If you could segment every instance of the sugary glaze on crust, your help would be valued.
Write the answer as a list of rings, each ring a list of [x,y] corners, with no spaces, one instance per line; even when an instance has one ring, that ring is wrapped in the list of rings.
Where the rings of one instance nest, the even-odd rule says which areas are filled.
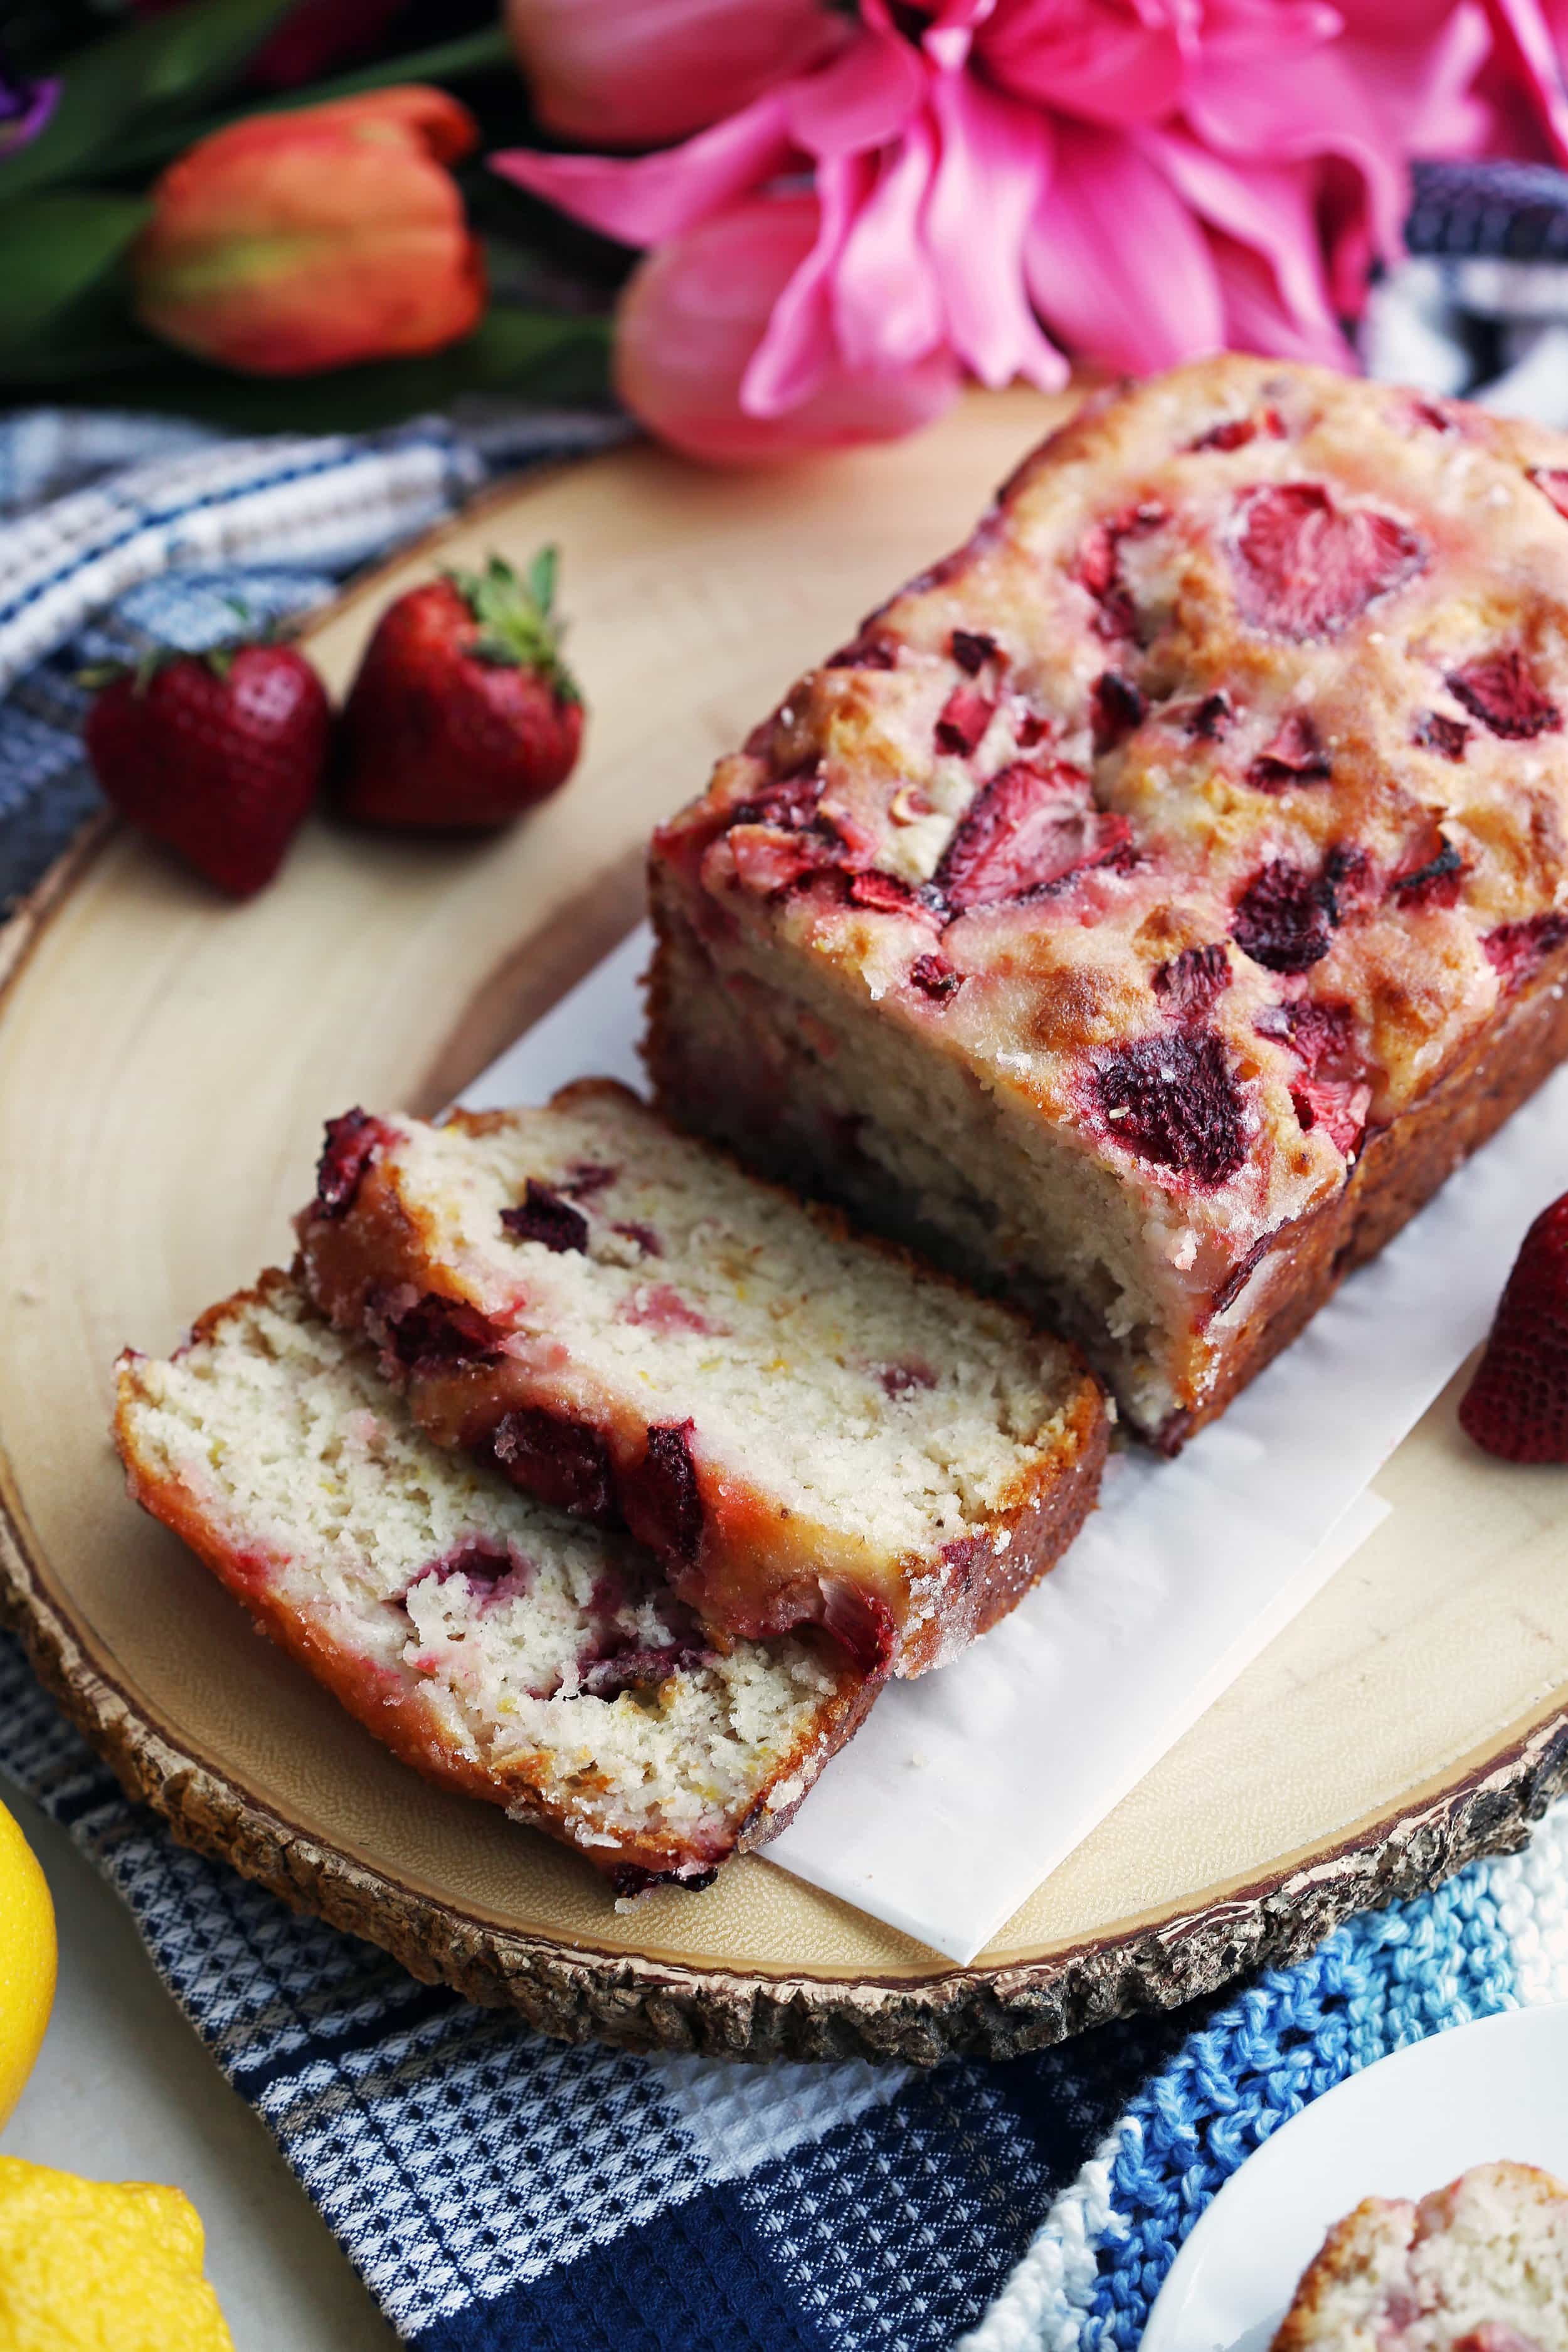
[[[1528,2165],[1503,2161],[1477,2166],[1420,2200],[1369,2198],[1334,2225],[1303,2277],[1272,2343],[1277,2352],[1568,2352],[1568,2189],[1550,2174]]]
[[[427,1779],[493,1803],[578,1849],[627,1894],[656,1879],[700,1885],[729,1853],[760,1844],[784,1826],[829,1756],[857,1729],[876,1691],[824,1643],[735,1644],[724,1658],[706,1648],[650,1559],[621,1534],[591,1527],[540,1506],[487,1470],[433,1447],[376,1372],[370,1354],[320,1319],[289,1277],[273,1270],[256,1287],[208,1310],[170,1361],[121,1355],[114,1432],[132,1497],[181,1538],[274,1638],[381,1741]]]
[[[763,950],[831,1031],[833,998],[966,1071],[983,1096],[1037,1122],[1130,1203],[1166,1335],[1168,1380],[1121,1399],[1141,1426],[1201,1419],[1237,1338],[1313,1215],[1336,1199],[1370,1139],[1394,1129],[1568,947],[1568,440],[1468,407],[1310,370],[1227,356],[1097,398],[1019,468],[967,544],[872,614],[852,645],[798,683],[697,802],[655,837],[654,886],[667,939],[675,926],[744,995]],[[679,1038],[659,1037],[657,1003],[652,1059],[671,1107],[710,1125],[682,1083]]]
[[[657,1552],[682,1600],[724,1641],[824,1623],[868,1677],[923,1672],[987,1629],[1061,1553],[1093,1503],[1108,1436],[1103,1398],[1078,1359],[1012,1315],[746,1174],[727,1157],[677,1134],[622,1087],[585,1080],[541,1110],[457,1116],[437,1127],[400,1118],[333,1122],[319,1196],[300,1216],[300,1280],[340,1328],[369,1333],[422,1427],[442,1444],[473,1449],[554,1505],[632,1530]]]

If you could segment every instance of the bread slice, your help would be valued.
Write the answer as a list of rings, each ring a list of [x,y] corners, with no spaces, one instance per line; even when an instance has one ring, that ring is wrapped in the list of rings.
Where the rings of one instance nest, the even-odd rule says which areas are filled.
[[[864,1713],[874,1689],[817,1636],[713,1651],[647,1555],[624,1534],[586,1524],[539,1504],[464,1455],[433,1447],[363,1348],[321,1319],[289,1277],[274,1270],[257,1287],[209,1310],[172,1360],[121,1356],[115,1436],[133,1497],[188,1543],[259,1622],[389,1748],[428,1778],[488,1801],[576,1847],[628,1894],[657,1879],[704,1885],[722,1858],[772,1836]]]
[[[1335,2226],[1305,2273],[1274,2341],[1274,2352],[1306,2352],[1310,2346],[1342,2352],[1568,2352],[1568,2189],[1548,2173],[1524,2164],[1502,2161],[1475,2167],[1421,2201],[1368,2199]]]
[[[489,1454],[531,1492],[606,1525],[623,1522],[661,1559],[679,1595],[723,1638],[756,1638],[820,1621],[868,1675],[924,1671],[987,1627],[1058,1557],[1093,1502],[1107,1438],[1104,1401],[1077,1357],[1020,1319],[741,1171],[727,1156],[679,1134],[621,1086],[584,1080],[541,1109],[456,1116],[440,1125],[352,1114],[330,1127],[317,1200],[300,1217],[301,1279],[338,1327],[374,1337],[387,1377],[405,1385],[416,1418],[439,1443]]]

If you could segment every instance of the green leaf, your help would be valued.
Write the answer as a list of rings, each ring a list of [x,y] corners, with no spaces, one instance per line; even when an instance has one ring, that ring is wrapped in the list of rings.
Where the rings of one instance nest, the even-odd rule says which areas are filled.
[[[95,159],[93,168],[98,176],[116,176],[161,164],[197,140],[238,120],[318,105],[405,82],[445,83],[515,64],[513,51],[500,26],[426,48],[378,60],[375,64],[297,89],[272,95],[259,95],[238,110],[233,107],[193,121],[133,128],[126,137]]]
[[[101,350],[0,354],[0,402],[21,394],[32,400],[48,396],[191,415],[242,430],[321,432],[370,429],[448,406],[459,397],[475,394],[566,405],[602,400],[606,393],[608,325],[601,320],[494,306],[475,333],[445,351],[424,358],[383,362],[299,378],[244,377],[171,352],[125,320],[115,338],[106,329]]]
[[[55,112],[41,136],[0,163],[0,206],[82,170],[99,171],[104,150],[134,122],[193,108],[225,89],[292,0],[187,0],[187,5],[123,27],[61,61],[63,87]],[[8,260],[12,236],[8,220],[4,232]]]
[[[79,303],[113,270],[147,216],[148,207],[141,199],[77,191],[55,191],[23,200],[5,214],[5,267],[0,273],[0,369],[16,350],[33,346],[72,304]]]
[[[528,593],[542,614],[548,618],[552,609],[558,565],[558,550],[552,545],[547,545],[536,554],[528,569],[526,583]]]

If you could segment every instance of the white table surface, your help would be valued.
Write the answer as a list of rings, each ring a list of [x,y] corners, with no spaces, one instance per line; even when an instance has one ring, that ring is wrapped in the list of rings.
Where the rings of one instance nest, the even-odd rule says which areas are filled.
[[[0,1792],[45,1868],[54,1898],[59,1943],[59,1979],[53,2014],[39,2062],[0,2141],[0,2151],[95,2178],[172,2182],[190,2196],[205,2226],[207,2274],[216,2289],[238,2352],[393,2352],[395,2337],[256,2116],[229,2085],[158,1979],[126,1909],[65,1834],[7,1785]]]

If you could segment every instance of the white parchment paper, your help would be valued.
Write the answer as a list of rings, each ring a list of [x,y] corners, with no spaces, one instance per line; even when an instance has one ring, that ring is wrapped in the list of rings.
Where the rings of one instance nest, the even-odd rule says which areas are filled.
[[[1366,1492],[1375,1473],[1484,1333],[1526,1224],[1568,1184],[1568,1067],[1563,1068],[1373,1264],[1352,1278],[1305,1334],[1173,1464],[1134,1450],[1111,1462],[1100,1507],[1061,1565],[990,1635],[941,1672],[887,1689],[855,1742],[833,1762],[794,1822],[767,1850],[773,1861],[961,1962],[967,1961],[1366,1538],[1385,1508]],[[571,1077],[595,1071],[639,1084],[637,980],[649,943],[640,930],[502,1056],[464,1097],[476,1108],[539,1099]]]

